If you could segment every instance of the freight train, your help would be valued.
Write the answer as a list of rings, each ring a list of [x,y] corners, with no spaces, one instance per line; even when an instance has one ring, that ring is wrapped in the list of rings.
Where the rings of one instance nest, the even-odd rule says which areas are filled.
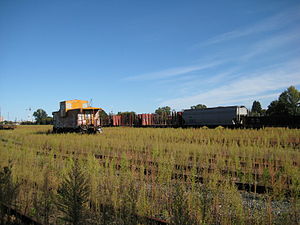
[[[112,126],[149,127],[184,127],[182,128],[191,127],[216,127],[220,126],[234,128],[252,128],[275,127],[279,127],[300,128],[300,116],[277,115],[269,116],[250,116],[250,114],[246,107],[242,106],[228,106],[224,107],[219,107],[200,109],[188,109],[181,112],[171,112],[170,115],[164,114],[160,115],[156,114],[142,114],[128,113],[117,115],[111,115],[101,118],[101,126]]]
[[[103,120],[103,126],[124,126],[147,127],[199,127],[203,126],[214,127],[219,126],[234,127],[238,127],[242,126],[244,121],[244,117],[248,115],[248,110],[243,106],[230,106],[226,107],[220,107],[201,109],[193,109],[185,110],[182,112],[178,112],[172,111],[169,115],[165,114],[160,115],[156,114],[139,114],[129,113],[118,115],[112,115],[107,117],[107,121]]]
[[[181,112],[176,112],[174,111],[169,114],[164,113],[160,115],[156,114],[148,114],[122,113],[118,115],[106,115],[101,108],[98,108],[89,106],[88,101],[80,100],[70,100],[66,101],[60,102],[60,110],[52,113],[53,115],[53,132],[70,132],[93,133],[102,132],[102,127],[112,126],[115,127],[119,126],[140,127],[201,127],[205,126],[210,127],[215,127],[219,126],[237,128],[241,127],[248,128],[260,128],[270,126],[300,128],[300,116],[271,116],[257,117],[249,116],[249,113],[246,107],[242,106],[235,106],[219,107],[200,109],[188,109]]]

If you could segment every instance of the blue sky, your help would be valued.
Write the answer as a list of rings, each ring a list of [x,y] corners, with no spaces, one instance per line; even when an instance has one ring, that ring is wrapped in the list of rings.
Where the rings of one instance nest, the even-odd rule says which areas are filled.
[[[200,103],[209,106],[240,105],[251,107],[253,100],[259,100],[265,108],[284,90],[292,84],[300,90],[300,1],[263,1],[170,1],[68,1],[64,0],[42,1],[22,1],[0,0],[0,107],[3,116],[12,120],[26,120],[29,106],[34,110],[44,108],[48,114],[59,109],[59,101],[74,99],[93,100],[93,106],[99,106],[109,112],[134,111],[139,113],[152,112],[158,107],[167,105],[177,110],[181,110]]]

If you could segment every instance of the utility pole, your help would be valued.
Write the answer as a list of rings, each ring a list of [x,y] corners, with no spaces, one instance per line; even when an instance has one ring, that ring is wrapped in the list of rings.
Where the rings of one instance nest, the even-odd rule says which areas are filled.
[[[3,116],[2,118],[1,110],[1,106],[0,108],[0,122],[3,122],[4,120]]]

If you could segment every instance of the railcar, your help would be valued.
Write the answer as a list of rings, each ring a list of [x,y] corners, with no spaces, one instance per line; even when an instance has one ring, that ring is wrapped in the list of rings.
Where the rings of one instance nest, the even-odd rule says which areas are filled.
[[[75,132],[88,133],[92,133],[103,132],[101,127],[99,114],[102,109],[101,108],[91,107],[88,105],[88,101],[80,100],[74,99],[76,100],[72,100],[64,101],[60,102],[60,110],[56,112],[53,112],[53,132],[57,133],[66,132]]]
[[[244,118],[248,115],[248,111],[246,107],[242,106],[229,106],[225,107],[219,107],[200,109],[192,109],[184,110],[182,115],[183,121],[183,126],[190,127],[206,126],[211,127],[219,126],[234,127],[240,127],[244,125]]]

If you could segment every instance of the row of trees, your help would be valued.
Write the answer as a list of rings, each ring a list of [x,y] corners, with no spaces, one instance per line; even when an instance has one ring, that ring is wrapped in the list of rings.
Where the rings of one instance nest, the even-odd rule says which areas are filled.
[[[166,107],[160,107],[157,109],[155,111],[156,114],[161,115],[165,114],[170,115],[172,110],[171,109],[169,106],[164,106]],[[203,109],[207,108],[207,106],[203,104],[199,104],[197,105],[191,106],[191,109]]]

